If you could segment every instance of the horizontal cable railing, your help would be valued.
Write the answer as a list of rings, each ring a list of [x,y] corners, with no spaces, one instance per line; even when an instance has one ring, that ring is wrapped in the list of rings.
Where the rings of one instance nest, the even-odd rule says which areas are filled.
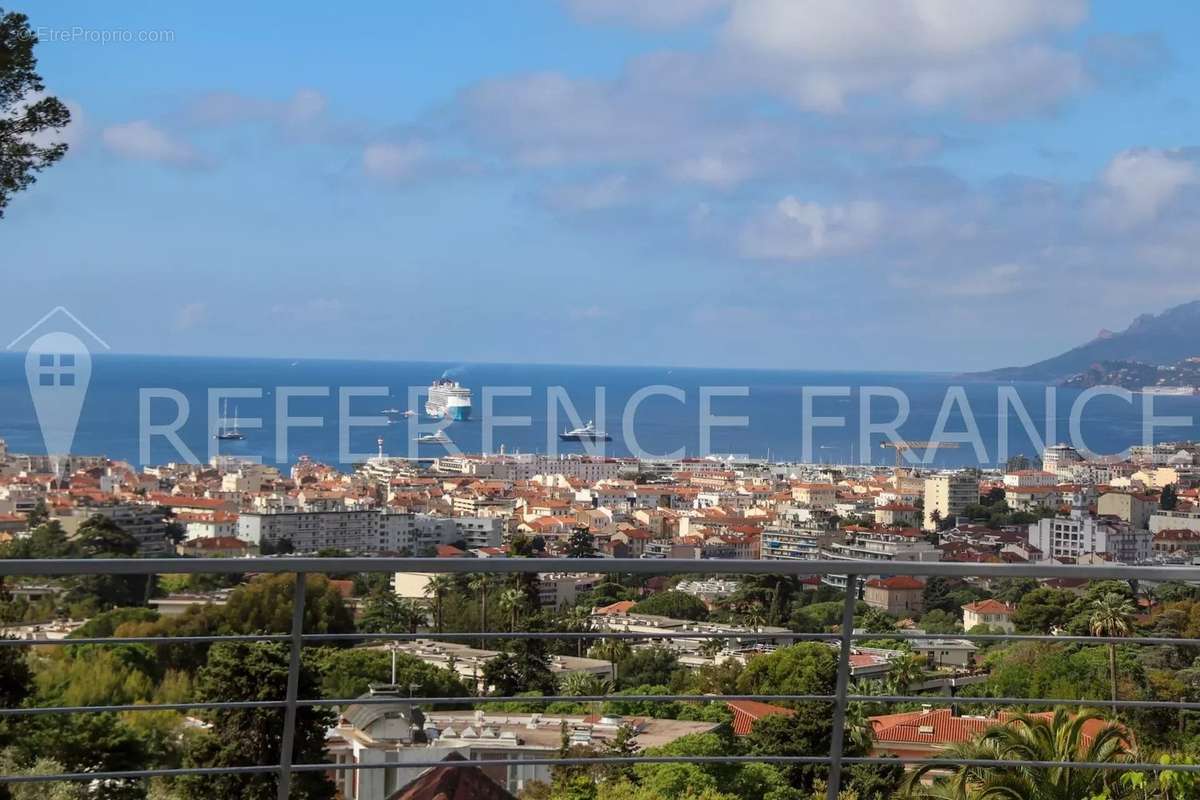
[[[989,633],[865,632],[853,630],[861,582],[871,576],[986,578],[1062,578],[1097,580],[1200,582],[1200,567],[1097,565],[1082,566],[860,561],[768,561],[645,559],[535,559],[339,558],[276,557],[266,558],[0,560],[0,577],[174,574],[295,574],[290,632],[219,635],[89,637],[35,640],[0,638],[0,647],[25,647],[206,644],[231,641],[289,643],[289,664],[286,696],[272,700],[0,708],[0,718],[43,715],[116,712],[281,709],[285,711],[279,764],[0,776],[0,784],[64,781],[86,781],[277,773],[279,799],[288,798],[294,772],[473,766],[585,766],[601,764],[729,764],[764,762],[828,767],[828,798],[837,798],[844,766],[861,764],[914,766],[947,763],[934,756],[848,756],[844,754],[845,716],[851,703],[1131,709],[1167,709],[1200,711],[1200,702],[852,693],[850,660],[854,642],[881,639],[911,641],[949,639],[986,643],[1019,641],[1088,644],[1200,647],[1200,639],[1157,636],[1132,637]],[[645,575],[711,574],[722,575],[846,576],[845,594],[837,633],[743,630],[736,631],[544,631],[304,633],[305,577],[311,573],[398,572],[441,574],[591,573]],[[497,704],[601,703],[616,700],[624,702],[716,702],[739,701],[828,703],[831,707],[831,747],[826,756],[621,756],[411,761],[378,763],[292,763],[296,715],[299,708],[389,704],[487,706]],[[836,687],[834,694],[672,694],[360,697],[356,698],[304,698],[299,695],[300,654],[305,644],[353,644],[366,642],[609,639],[659,641],[733,638],[779,642],[829,642],[838,644]],[[1200,764],[1131,762],[1069,762],[1077,768],[1150,772],[1200,772]],[[954,759],[954,766],[1059,767],[1058,761]]]

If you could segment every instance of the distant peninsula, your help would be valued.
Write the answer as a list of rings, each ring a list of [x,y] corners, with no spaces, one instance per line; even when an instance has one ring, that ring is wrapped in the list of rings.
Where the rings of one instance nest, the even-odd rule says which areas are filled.
[[[1125,330],[1117,332],[1104,330],[1093,340],[1059,355],[1025,366],[1013,366],[964,376],[969,378],[1003,381],[1037,381],[1080,387],[1108,384],[1138,390],[1148,386],[1168,390],[1200,386],[1200,301],[1193,301],[1169,309],[1157,315],[1147,314],[1140,316]]]

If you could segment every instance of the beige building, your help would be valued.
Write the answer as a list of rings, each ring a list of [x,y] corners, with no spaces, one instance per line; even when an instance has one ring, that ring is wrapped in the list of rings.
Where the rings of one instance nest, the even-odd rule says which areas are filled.
[[[1097,513],[1101,516],[1114,516],[1128,523],[1136,529],[1148,529],[1151,515],[1158,507],[1158,501],[1155,497],[1124,492],[1108,492],[1100,496],[1097,505]]]
[[[814,508],[832,508],[836,502],[836,488],[833,484],[823,483],[796,483],[792,485],[793,500],[798,504]]]
[[[879,578],[868,580],[865,585],[863,599],[868,605],[899,617],[914,617],[920,615],[924,608],[923,599],[924,581],[908,576],[894,576],[887,578]]]
[[[972,473],[958,472],[940,474],[926,478],[924,485],[924,529],[928,531],[935,530],[937,526],[934,520],[934,511],[944,520],[951,519],[963,512],[967,506],[979,502],[979,482]]]
[[[964,631],[970,631],[978,625],[986,625],[991,628],[999,629],[1006,633],[1013,633],[1016,627],[1011,618],[1017,609],[1005,603],[994,599],[986,599],[962,605]]]

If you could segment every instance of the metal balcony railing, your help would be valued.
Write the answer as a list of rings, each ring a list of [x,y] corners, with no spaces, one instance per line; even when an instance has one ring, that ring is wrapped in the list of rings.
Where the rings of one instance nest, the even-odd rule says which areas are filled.
[[[0,560],[0,577],[156,574],[296,574],[290,633],[212,636],[75,638],[37,641],[0,638],[0,646],[31,646],[213,643],[222,641],[289,642],[290,664],[285,698],[270,701],[0,708],[0,718],[24,715],[266,708],[285,709],[280,763],[247,766],[0,776],[0,784],[153,778],[160,776],[277,773],[279,800],[287,799],[295,772],[471,766],[582,766],[598,764],[722,763],[762,762],[828,766],[828,798],[836,800],[846,764],[940,764],[936,758],[844,756],[845,719],[849,703],[1098,707],[1113,709],[1150,708],[1200,711],[1200,702],[910,695],[863,695],[850,693],[850,658],[855,640],[937,638],[923,632],[855,633],[853,622],[861,584],[867,577],[882,574],[920,577],[1001,578],[1070,578],[1096,580],[1200,582],[1200,567],[1103,565],[1089,566],[851,561],[742,561],[738,560],[331,558],[286,557],[253,559],[150,559]],[[669,575],[676,574],[846,576],[848,584],[838,633],[774,633],[771,638],[789,641],[830,641],[839,643],[836,688],[833,695],[734,695],[730,694],[620,695],[621,701],[711,701],[820,702],[831,704],[831,745],[828,754],[817,756],[653,756],[558,758],[522,758],[518,760],[409,761],[372,764],[292,763],[296,710],[303,706],[339,706],[396,703],[395,697],[301,698],[298,691],[302,646],[340,641],[472,640],[487,639],[613,639],[730,638],[728,633],[531,632],[371,633],[324,634],[304,633],[305,575],[351,572],[485,573],[496,574],[563,572]],[[952,638],[978,642],[1049,641],[1064,643],[1200,646],[1200,639],[955,633]],[[537,697],[406,697],[415,705],[503,702],[605,702],[613,696],[558,695]],[[1071,762],[1078,767],[1103,770],[1200,772],[1200,764]],[[961,766],[1057,767],[1063,762],[1027,761],[955,760]]]

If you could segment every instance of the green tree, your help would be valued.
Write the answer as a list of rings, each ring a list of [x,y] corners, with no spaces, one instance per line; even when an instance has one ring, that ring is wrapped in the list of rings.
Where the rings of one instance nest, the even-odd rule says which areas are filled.
[[[1160,497],[1160,507],[1162,510],[1171,511],[1176,509],[1178,505],[1178,492],[1175,484],[1169,484],[1163,488]]]
[[[892,660],[889,665],[886,681],[889,692],[899,695],[907,694],[912,684],[917,682],[924,676],[924,660],[911,653],[906,652]]]
[[[443,632],[444,614],[444,602],[446,597],[454,588],[454,582],[450,575],[434,575],[429,578],[424,590],[424,594],[432,599],[434,608],[435,631],[439,633]]]
[[[574,529],[566,544],[566,557],[571,558],[593,558],[595,554],[594,536],[585,528],[579,527]]]
[[[47,142],[47,134],[64,129],[70,123],[70,113],[65,105],[55,97],[43,95],[45,85],[36,70],[37,64],[33,49],[39,40],[24,14],[0,11],[0,218],[13,195],[29,187],[35,180],[36,173],[58,161],[68,151],[66,142]]]
[[[251,701],[276,700],[286,695],[290,657],[287,645],[272,643],[222,642],[210,648],[207,665],[199,672],[196,689],[198,701]],[[186,760],[187,766],[208,767],[279,763],[285,710],[271,709],[221,709],[204,713],[213,728],[190,746]],[[185,800],[207,800],[214,797],[268,798],[276,796],[278,775],[271,773],[189,776],[179,779],[179,796]],[[296,713],[293,753],[294,763],[318,763],[324,760],[325,733],[336,717],[326,708],[301,705]],[[294,772],[290,797],[302,800],[331,800],[336,795],[332,782],[320,772]],[[298,694],[305,698],[319,694],[318,673],[309,657],[302,662]]]
[[[992,586],[994,598],[1011,605],[1017,605],[1025,595],[1039,587],[1036,580],[1032,578],[1016,577],[1014,578],[1002,578],[993,582]]]
[[[358,623],[358,628],[364,632],[379,633],[405,632],[414,633],[425,620],[425,615],[421,608],[411,600],[397,596],[394,592],[386,589],[369,595],[364,605],[363,611]]]
[[[71,589],[68,598],[76,600],[91,598],[102,608],[143,605],[152,592],[152,575],[130,575],[98,574],[75,577],[70,580]],[[130,558],[137,554],[139,547],[138,541],[105,516],[97,514],[86,520],[80,527],[74,539],[73,546],[83,558]]]
[[[1134,608],[1127,598],[1116,592],[1111,592],[1093,601],[1089,627],[1093,636],[1114,637],[1126,637],[1132,633]],[[1111,687],[1111,695],[1115,711],[1118,695],[1116,644],[1111,642],[1108,644]]]
[[[905,784],[910,797],[919,800],[1011,798],[1025,800],[1062,800],[1106,796],[1116,782],[1115,770],[1030,767],[1016,769],[998,764],[994,766],[963,765],[954,762],[1026,760],[1030,761],[1106,763],[1120,762],[1128,756],[1124,732],[1116,725],[1107,725],[1089,739],[1084,736],[1084,727],[1090,721],[1100,719],[1095,713],[1083,712],[1073,716],[1066,709],[1057,709],[1051,718],[1020,714],[1004,724],[991,727],[977,740],[948,747],[937,762],[924,765],[911,773]],[[925,785],[933,771],[951,771],[949,779]]]
[[[827,706],[817,703],[801,703],[791,716],[777,714],[762,717],[755,722],[743,745],[746,754],[765,757],[774,756],[798,757],[827,755],[829,751],[829,711]],[[824,775],[826,768],[812,765],[791,765],[785,768],[790,784],[808,791],[812,790],[815,779]],[[847,755],[858,755],[852,751]]]
[[[828,695],[834,692],[837,667],[836,653],[834,649],[818,643],[802,643],[777,649],[773,652],[752,658],[737,679],[738,692],[744,694],[777,695]]]
[[[480,600],[480,608],[479,629],[481,633],[488,632],[488,593],[497,585],[494,577],[486,573],[481,573],[470,577],[469,586],[472,591],[478,593]],[[485,644],[481,637],[480,644],[481,649]]]
[[[563,611],[557,618],[560,628],[563,632],[578,633],[587,633],[591,628],[589,607],[583,606],[574,606]],[[582,656],[586,643],[585,637],[574,637],[576,656]]]
[[[608,638],[599,640],[589,651],[588,655],[592,658],[609,661],[612,666],[612,680],[615,685],[618,679],[618,663],[627,658],[633,653],[629,643],[623,639]]]
[[[552,695],[557,689],[557,683],[549,667],[549,660],[540,642],[529,640],[519,640],[512,645],[512,650],[492,659],[485,664],[481,673],[482,682],[496,696],[514,696],[529,692]]]
[[[961,631],[960,619],[956,613],[948,612],[939,608],[936,608],[925,613],[920,620],[920,629],[932,634],[949,634]]]
[[[321,697],[336,698],[354,698],[366,693],[370,683],[386,684],[391,682],[392,653],[376,648],[320,648],[315,657],[315,664],[321,678]],[[467,697],[471,693],[454,672],[427,664],[414,656],[398,652],[395,657],[396,669],[396,684],[404,692],[412,691],[415,696],[438,697]]]
[[[1018,632],[1023,633],[1046,634],[1053,628],[1063,625],[1070,617],[1068,610],[1076,598],[1068,591],[1049,588],[1040,588],[1029,592],[1023,596],[1012,618]]]
[[[87,783],[79,781],[74,782],[9,783],[0,793],[8,800],[87,800],[89,796]],[[7,775],[44,775],[61,774],[67,771],[66,766],[53,758],[39,757],[32,764],[26,765],[20,762],[14,750],[0,752],[0,773]]]
[[[582,696],[596,696],[612,694],[614,687],[611,680],[591,673],[581,672],[571,672],[563,676],[559,682],[561,693],[565,695]]]
[[[527,595],[521,589],[511,588],[503,591],[498,600],[498,604],[502,613],[506,613],[509,618],[509,631],[516,631],[518,626],[518,617],[520,613],[526,606]]]
[[[284,633],[291,631],[292,601],[296,578],[288,573],[260,578],[232,592],[223,610],[224,623],[235,633],[274,632]],[[352,613],[337,588],[324,575],[307,575],[305,583],[304,629],[308,633],[349,633],[355,631]]]
[[[620,687],[625,688],[643,685],[664,685],[669,684],[675,671],[679,668],[678,659],[672,651],[660,646],[634,648],[620,659],[619,666]]]
[[[657,593],[639,602],[633,608],[633,612],[696,621],[708,619],[708,608],[701,600],[694,596],[683,592],[671,590]]]

